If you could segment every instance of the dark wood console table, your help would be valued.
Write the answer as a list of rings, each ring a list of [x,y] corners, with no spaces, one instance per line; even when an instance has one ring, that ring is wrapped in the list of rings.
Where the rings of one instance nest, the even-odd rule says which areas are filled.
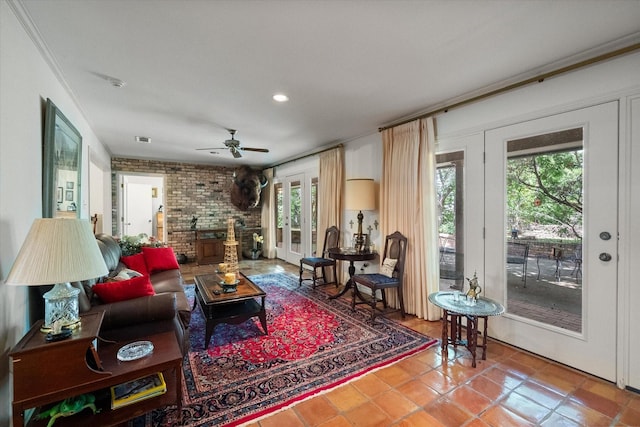
[[[10,352],[13,381],[13,427],[24,426],[26,420],[30,426],[46,426],[47,420],[34,420],[41,407],[86,393],[95,393],[97,406],[102,410],[96,414],[87,410],[69,417],[56,419],[55,426],[106,426],[117,425],[162,406],[176,404],[180,410],[182,403],[182,355],[175,335],[172,331],[144,337],[153,343],[155,349],[151,355],[129,362],[121,362],[116,358],[117,351],[124,345],[132,341],[106,344],[101,342],[95,347],[104,312],[95,312],[81,315],[81,325],[70,338],[56,342],[46,342],[44,334],[39,331],[42,321],[38,321]],[[153,374],[161,371],[167,384],[167,392],[122,408],[110,410],[110,398],[101,400],[100,396],[109,396],[106,392],[112,386]],[[31,421],[24,414],[32,407],[34,411]]]

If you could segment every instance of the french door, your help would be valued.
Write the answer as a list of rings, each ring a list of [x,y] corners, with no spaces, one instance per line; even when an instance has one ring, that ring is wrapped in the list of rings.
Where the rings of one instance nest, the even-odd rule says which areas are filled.
[[[506,314],[490,321],[490,336],[611,381],[616,381],[617,226],[618,126],[618,102],[611,102],[595,106],[487,131],[485,137],[485,294],[505,304]]]

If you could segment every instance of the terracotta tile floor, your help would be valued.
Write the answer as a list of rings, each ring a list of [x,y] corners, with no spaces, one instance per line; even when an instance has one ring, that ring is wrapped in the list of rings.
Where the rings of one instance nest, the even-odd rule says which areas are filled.
[[[619,389],[613,384],[495,341],[489,340],[486,362],[479,359],[477,368],[471,368],[471,359],[466,349],[458,347],[455,352],[450,345],[447,359],[443,358],[440,346],[436,345],[386,368],[368,374],[350,383],[310,399],[249,425],[253,427],[296,427],[400,426],[407,427],[440,426],[497,427],[518,426],[640,426],[640,395]],[[297,274],[297,266],[275,261],[241,261],[240,266],[244,274],[260,274],[272,272],[288,272]],[[424,321],[408,315],[402,324],[433,337],[440,337],[442,323]],[[186,283],[192,282],[193,275],[209,272],[213,267],[188,264],[182,268]]]

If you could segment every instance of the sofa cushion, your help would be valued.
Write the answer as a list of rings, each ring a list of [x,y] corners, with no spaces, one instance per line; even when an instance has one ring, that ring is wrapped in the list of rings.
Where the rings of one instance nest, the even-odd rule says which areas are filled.
[[[126,256],[121,258],[122,263],[126,265],[130,269],[134,270],[144,275],[149,276],[149,271],[146,262],[144,254],[140,253],[134,255]]]
[[[130,279],[118,281],[111,281],[94,285],[92,289],[94,293],[98,295],[102,301],[109,303],[127,300],[156,294],[147,276],[141,276]]]
[[[148,270],[152,274],[156,272],[175,269],[180,269],[175,255],[171,247],[153,248],[147,247],[143,247],[142,250]]]
[[[173,270],[168,270],[155,273],[150,276],[150,279],[156,293],[177,292],[184,292],[183,283],[181,273],[177,268]]]

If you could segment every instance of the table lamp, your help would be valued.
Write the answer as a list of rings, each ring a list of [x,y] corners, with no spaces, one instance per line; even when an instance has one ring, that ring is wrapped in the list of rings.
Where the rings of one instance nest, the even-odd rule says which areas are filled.
[[[63,327],[72,328],[79,324],[78,295],[80,291],[69,283],[103,276],[107,274],[108,270],[88,220],[59,218],[41,218],[34,221],[6,280],[6,284],[34,286],[55,284],[51,290],[44,294],[45,308],[45,317],[42,331],[46,332]]]
[[[376,210],[375,183],[373,179],[347,179],[346,184],[345,196],[346,194],[345,205],[346,209],[351,210],[359,210],[357,217],[358,223],[358,228],[355,247],[356,251],[361,252],[365,244],[362,232],[363,210]]]

